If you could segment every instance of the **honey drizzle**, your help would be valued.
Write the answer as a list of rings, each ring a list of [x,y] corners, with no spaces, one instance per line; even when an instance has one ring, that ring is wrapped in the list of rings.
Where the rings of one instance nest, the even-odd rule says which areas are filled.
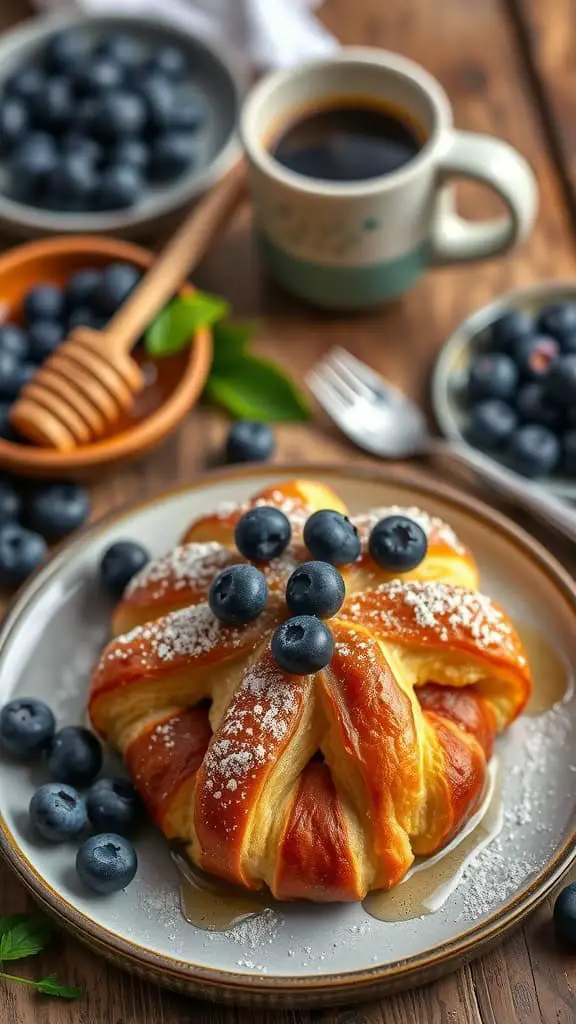
[[[525,649],[532,675],[533,687],[531,696],[523,713],[529,716],[537,716],[560,704],[565,703],[570,699],[574,691],[574,678],[569,666],[563,655],[553,648],[542,632],[538,628],[522,623],[515,623],[515,627]]]
[[[208,875],[193,864],[179,846],[175,845],[171,851],[171,857],[179,874],[181,907],[183,915],[188,922],[201,930],[225,932],[243,921],[260,915],[274,906],[274,901],[270,893],[250,891]]]

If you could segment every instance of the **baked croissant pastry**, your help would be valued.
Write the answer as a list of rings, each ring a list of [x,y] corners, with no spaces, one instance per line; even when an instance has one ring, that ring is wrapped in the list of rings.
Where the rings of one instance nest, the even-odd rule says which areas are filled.
[[[504,730],[523,709],[530,691],[530,672],[522,645],[504,611],[476,590],[478,575],[473,557],[445,523],[416,509],[400,510],[422,526],[428,541],[426,557],[410,572],[394,576],[370,556],[368,538],[372,524],[399,510],[380,509],[355,519],[362,544],[359,558],[341,570],[346,583],[346,601],[328,624],[334,645],[332,658],[322,669],[301,675],[285,671],[273,653],[272,632],[290,616],[284,598],[286,580],[295,565],[309,558],[301,535],[307,518],[317,509],[345,510],[336,495],[322,485],[296,480],[261,493],[245,506],[226,508],[192,523],[179,549],[147,566],[130,585],[114,616],[115,631],[130,629],[109,643],[93,675],[88,709],[95,730],[120,751],[154,821],[168,838],[183,840],[196,866],[252,890],[267,885],[276,898],[324,901],[361,900],[370,890],[391,888],[402,879],[416,856],[433,853],[452,839],[479,804],[496,733]],[[234,528],[247,509],[263,505],[283,509],[292,524],[292,543],[280,557],[262,566],[270,597],[258,617],[240,624],[224,624],[206,602],[215,572],[245,560],[234,548]]]

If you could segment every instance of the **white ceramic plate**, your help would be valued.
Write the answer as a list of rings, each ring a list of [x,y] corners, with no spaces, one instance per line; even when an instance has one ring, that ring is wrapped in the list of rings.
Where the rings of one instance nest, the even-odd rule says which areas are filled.
[[[348,1002],[432,978],[496,941],[550,891],[575,857],[576,785],[576,700],[570,698],[538,717],[524,717],[499,741],[504,819],[502,833],[468,865],[459,884],[438,911],[388,924],[370,917],[360,905],[283,904],[227,933],[207,933],[189,925],[181,915],[176,875],[164,839],[150,826],[138,842],[140,869],[129,889],[108,899],[87,895],[76,882],[74,867],[75,846],[42,846],[28,833],[26,808],[43,773],[0,760],[0,846],[18,875],[49,912],[99,952],[156,981],[211,998],[237,1002],[288,1004]],[[576,609],[574,584],[543,548],[502,517],[440,485],[415,484],[413,477],[364,469],[350,470],[299,466],[288,470],[248,469],[209,476],[191,488],[108,518],[63,548],[17,598],[0,637],[0,703],[19,693],[41,697],[52,705],[61,723],[83,722],[89,674],[107,634],[110,606],[99,589],[95,571],[100,554],[115,539],[134,537],[159,554],[175,543],[192,517],[224,500],[241,499],[268,483],[294,476],[313,476],[331,484],[355,512],[383,503],[419,504],[447,519],[475,552],[481,567],[484,590],[502,602],[519,625],[537,628],[568,666],[576,665]]]

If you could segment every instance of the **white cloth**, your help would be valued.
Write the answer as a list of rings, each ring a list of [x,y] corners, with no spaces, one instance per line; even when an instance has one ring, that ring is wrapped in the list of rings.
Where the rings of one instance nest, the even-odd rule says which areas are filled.
[[[109,11],[117,14],[154,16],[168,21],[193,34],[209,38],[221,46],[241,71],[258,70],[286,67],[332,52],[337,45],[336,39],[320,24],[312,12],[323,0],[36,0],[38,8],[46,12],[75,9],[94,14],[104,14]]]

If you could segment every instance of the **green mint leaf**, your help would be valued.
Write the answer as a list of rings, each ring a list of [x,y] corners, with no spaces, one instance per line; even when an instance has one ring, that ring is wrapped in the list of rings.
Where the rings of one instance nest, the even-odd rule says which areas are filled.
[[[22,914],[7,915],[0,917],[0,938],[7,932],[11,930],[16,926],[25,922],[28,921],[30,915],[22,913]]]
[[[60,983],[54,974],[44,979],[37,981],[35,985],[37,992],[45,995],[58,997],[71,1000],[75,1000],[82,996],[83,992],[81,988]]]
[[[304,396],[295,383],[280,368],[265,360],[251,355],[246,355],[231,364],[221,373],[211,372],[206,387],[206,392],[211,399],[224,407],[236,417],[265,421],[285,421],[306,420],[309,415],[308,407]]]
[[[212,325],[227,315],[229,306],[225,299],[198,291],[190,295],[177,297],[162,310],[147,329],[145,337],[145,351],[152,357],[160,357],[176,354],[189,345],[198,329]]]
[[[220,375],[229,368],[230,363],[235,362],[243,356],[247,344],[257,331],[257,325],[249,322],[238,322],[225,320],[214,325],[213,332],[213,354],[212,371]]]
[[[48,921],[42,917],[34,916],[28,916],[6,930],[2,931],[0,938],[0,961],[8,961],[20,959],[37,954],[47,946],[51,938],[52,930]]]

